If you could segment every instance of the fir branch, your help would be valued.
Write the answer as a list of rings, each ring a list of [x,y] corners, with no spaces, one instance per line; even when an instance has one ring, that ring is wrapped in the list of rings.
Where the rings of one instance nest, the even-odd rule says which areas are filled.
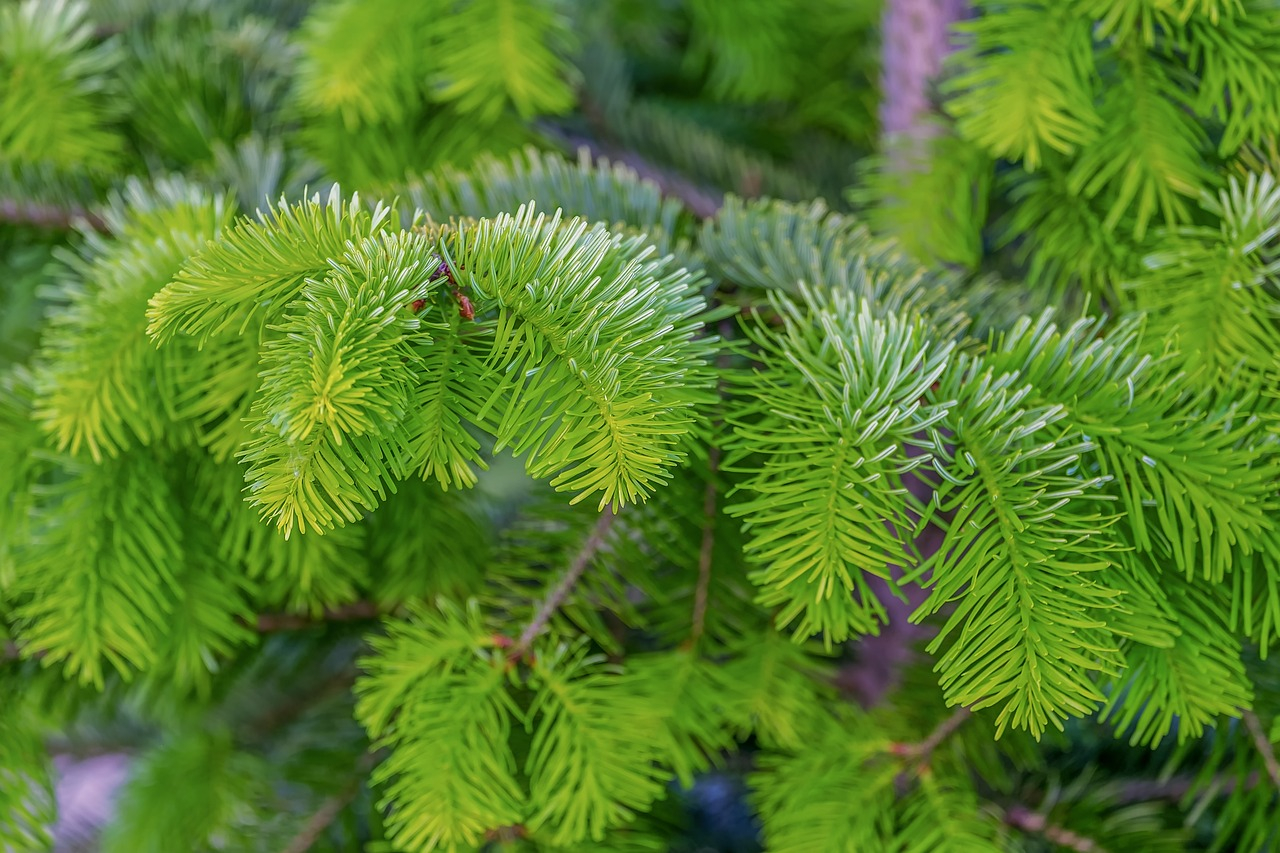
[[[1050,823],[1046,816],[1021,806],[1015,806],[1003,811],[1003,820],[1009,826],[1024,832],[1040,835],[1054,844],[1079,853],[1106,853],[1105,849],[1092,839],[1074,832],[1056,824]]]
[[[612,508],[606,507],[568,569],[554,589],[550,591],[538,611],[530,621],[508,653],[508,660],[518,660],[526,655],[539,635],[544,631],[554,614],[565,602],[576,584],[585,572],[592,559],[602,548],[616,517]]]
[[[919,323],[891,314],[876,316],[870,304],[847,292],[811,290],[802,284],[800,300],[777,296],[772,305],[785,319],[785,332],[746,327],[763,369],[743,378],[742,402],[727,419],[735,431],[725,468],[748,474],[728,514],[746,519],[748,559],[760,567],[751,577],[761,589],[760,604],[780,607],[776,623],[806,637],[821,633],[827,646],[876,631],[886,620],[885,608],[867,580],[879,576],[897,590],[889,567],[901,563],[902,543],[897,532],[911,527],[900,478],[923,460],[909,461],[903,445],[945,415],[939,406],[918,404],[944,370],[951,347],[932,343]]]
[[[17,643],[10,641],[6,641],[3,647],[3,653],[0,657],[0,662],[9,662],[19,660],[21,656],[21,648]]]
[[[1274,749],[1255,712],[1247,710],[1242,713],[1242,718],[1262,759],[1268,775],[1275,786],[1280,790],[1280,763],[1277,759]]]

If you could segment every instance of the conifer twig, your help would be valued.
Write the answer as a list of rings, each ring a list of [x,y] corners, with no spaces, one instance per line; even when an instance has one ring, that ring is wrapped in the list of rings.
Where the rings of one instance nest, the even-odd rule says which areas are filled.
[[[1179,801],[1194,789],[1202,788],[1214,791],[1214,797],[1228,796],[1238,789],[1251,790],[1260,782],[1260,774],[1255,771],[1247,775],[1241,785],[1231,774],[1220,774],[1214,777],[1208,785],[1198,785],[1196,779],[1189,775],[1176,776],[1164,781],[1139,778],[1116,783],[1119,792],[1115,800],[1117,805],[1125,805],[1137,802],[1160,800]]]
[[[974,713],[967,708],[961,705],[939,724],[933,727],[933,731],[921,742],[915,745],[915,754],[925,760],[948,738]]]
[[[246,729],[251,738],[263,738],[293,723],[314,707],[326,700],[342,694],[348,693],[359,675],[359,668],[353,663],[318,682],[290,694],[286,701],[270,707],[247,724]]]
[[[895,742],[890,745],[889,750],[890,754],[904,760],[904,766],[895,778],[895,787],[900,794],[906,791],[913,776],[918,776],[927,771],[932,752],[948,737],[956,731],[971,715],[968,708],[961,706],[940,723],[922,740],[916,743]]]
[[[1054,844],[1079,853],[1106,853],[1105,849],[1092,839],[1058,825],[1050,823],[1046,816],[1021,806],[1015,806],[1003,811],[1003,819],[1006,824],[1021,831],[1040,835]]]
[[[910,758],[922,762],[927,762],[931,754],[943,741],[957,730],[971,715],[971,711],[966,707],[961,706],[935,727],[925,739],[917,743],[897,744],[893,750],[895,754]]]
[[[373,602],[359,601],[326,610],[317,616],[310,616],[288,613],[271,613],[261,614],[245,622],[260,634],[280,633],[317,627],[329,623],[368,620],[375,619],[386,611]],[[21,645],[12,641],[6,641],[0,651],[0,662],[16,661],[22,657]]]
[[[384,609],[370,601],[359,601],[326,610],[317,617],[287,613],[262,614],[257,616],[254,627],[258,633],[265,634],[297,630],[303,630],[332,622],[358,621],[375,619],[384,613]]]
[[[1277,759],[1274,749],[1256,714],[1252,710],[1247,710],[1242,713],[1242,718],[1252,738],[1254,744],[1261,756],[1268,776],[1276,787],[1280,789],[1280,763]]]
[[[282,853],[305,853],[313,847],[324,831],[356,796],[359,792],[362,779],[373,764],[373,756],[367,752],[361,759],[356,768],[356,775],[341,791],[326,799],[284,849]]]
[[[695,647],[704,632],[709,593],[714,545],[715,523],[717,507],[717,477],[722,454],[721,445],[717,442],[710,447],[708,455],[708,479],[704,493],[702,538],[700,543],[698,566],[699,571],[695,594],[690,645]],[[734,326],[726,317],[719,322],[718,331],[722,341],[727,342],[732,335]],[[717,367],[723,377],[730,365],[730,357],[726,351],[717,358]],[[723,418],[716,418],[713,422],[713,431],[718,432],[723,422]],[[717,384],[717,396],[723,395],[725,384],[723,378]]]
[[[284,850],[283,853],[306,853],[318,841],[320,836],[354,798],[360,789],[357,781],[349,785],[337,794],[325,800]]]
[[[591,560],[603,545],[616,516],[611,508],[606,507],[561,580],[547,595],[538,611],[509,650],[508,659],[516,660],[527,654],[533,643],[546,627],[553,615],[566,600],[573,588],[583,575]]]
[[[703,509],[704,519],[699,553],[697,585],[695,589],[692,628],[689,643],[695,647],[704,632],[708,602],[712,560],[714,548],[714,534],[716,510],[716,487],[715,476],[718,470],[721,454],[720,446],[716,445],[709,450],[709,477],[705,488]]]
[[[664,196],[678,200],[698,218],[704,219],[716,216],[723,202],[723,194],[707,190],[671,171],[655,165],[635,152],[607,145],[595,139],[569,134],[550,126],[542,126],[544,133],[557,139],[566,147],[576,150],[586,147],[593,159],[605,158],[612,162],[623,164],[634,170],[639,177],[654,182]]]
[[[62,207],[7,198],[2,198],[0,202],[0,222],[17,225],[26,225],[41,228],[68,229],[78,220],[86,221],[95,231],[106,232],[106,225],[102,218],[84,209],[76,207]]]

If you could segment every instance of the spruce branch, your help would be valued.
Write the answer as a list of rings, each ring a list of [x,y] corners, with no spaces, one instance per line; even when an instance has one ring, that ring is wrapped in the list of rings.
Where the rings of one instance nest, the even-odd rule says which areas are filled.
[[[585,572],[593,558],[602,548],[616,517],[612,508],[606,507],[558,584],[549,592],[538,611],[522,632],[508,653],[508,660],[518,660],[528,653],[537,637],[544,631],[557,610],[561,607]]]
[[[447,164],[410,180],[400,191],[408,210],[426,211],[439,223],[451,217],[485,218],[512,211],[531,201],[541,210],[562,209],[568,216],[580,216],[592,222],[622,223],[647,232],[663,247],[683,229],[687,214],[680,200],[624,163],[615,163],[593,155],[591,148],[578,147],[576,162],[556,154],[529,147],[509,158],[481,157],[464,171]]]
[[[1280,763],[1277,759],[1274,749],[1256,713],[1251,710],[1247,710],[1242,713],[1242,718],[1256,748],[1261,756],[1268,775],[1275,786],[1280,790]]]

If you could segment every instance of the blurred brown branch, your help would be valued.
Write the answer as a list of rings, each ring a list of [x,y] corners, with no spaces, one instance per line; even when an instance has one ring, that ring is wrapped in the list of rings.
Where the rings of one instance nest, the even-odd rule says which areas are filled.
[[[25,225],[34,227],[64,230],[71,228],[76,222],[82,220],[98,231],[103,232],[107,231],[105,222],[97,215],[83,208],[77,207],[68,207],[26,202],[13,199],[0,199],[0,222],[15,225]]]

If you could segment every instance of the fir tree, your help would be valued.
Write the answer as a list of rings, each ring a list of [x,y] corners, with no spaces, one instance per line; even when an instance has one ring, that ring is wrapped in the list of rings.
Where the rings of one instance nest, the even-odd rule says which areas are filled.
[[[694,820],[715,789],[742,790],[767,851],[1266,850],[1280,848],[1280,678],[1267,656],[1280,628],[1278,454],[1280,11],[1264,0],[980,1],[956,28],[927,122],[877,103],[872,81],[925,80],[878,67],[878,22],[897,45],[910,7],[809,0],[555,2],[551,0],[370,0],[189,2],[22,0],[0,7],[0,642],[0,850],[51,849],[53,753],[129,752],[132,772],[98,844],[105,851],[681,850],[702,843]],[[909,618],[924,639],[879,701],[855,702],[876,638]]]

